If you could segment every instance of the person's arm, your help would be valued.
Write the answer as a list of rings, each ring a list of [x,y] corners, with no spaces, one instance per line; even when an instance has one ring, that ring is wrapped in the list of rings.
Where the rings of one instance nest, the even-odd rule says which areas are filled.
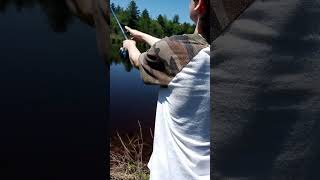
[[[142,53],[137,49],[135,40],[127,40],[123,41],[123,48],[128,50],[130,60],[132,65],[139,69],[141,77],[145,84],[152,84],[156,85],[167,86],[173,77],[174,76],[173,71],[177,71],[173,69],[177,67],[173,61],[170,54],[167,54],[170,48],[167,43],[169,39],[165,39],[154,43],[154,45],[147,51]],[[172,65],[172,67],[167,67]],[[174,56],[177,57],[179,56]]]
[[[150,35],[134,29],[129,28],[131,27],[125,26],[125,28],[130,34],[133,38],[135,40],[139,41],[143,41],[147,43],[151,46],[152,46],[157,42],[161,40],[161,39],[154,37]]]
[[[162,39],[157,38],[145,33],[143,33],[143,37],[142,35],[143,40],[151,46],[152,46],[157,42],[161,40]]]
[[[127,49],[129,54],[129,58],[132,65],[139,69],[141,77],[145,84],[155,84],[165,86],[169,83],[172,78],[165,67],[167,63],[160,57],[158,55],[156,51],[157,47],[156,46],[160,41],[156,43],[147,51],[142,53],[138,50],[136,46],[136,42],[133,40],[126,40],[124,41],[123,42],[123,48]],[[161,43],[160,47],[161,46],[162,46],[167,43]]]
[[[133,40],[127,40],[123,41],[123,47],[128,50],[129,56],[130,61],[132,65],[138,68],[140,65],[139,61],[139,57],[141,54],[141,53],[136,46],[136,42]]]
[[[127,49],[129,53],[130,60],[133,65],[139,69],[141,77],[145,84],[159,85],[165,88],[177,74],[181,71],[183,67],[187,64],[204,48],[209,45],[199,40],[197,41],[191,37],[187,36],[173,36],[169,38],[167,37],[157,42],[149,49],[146,52],[140,53],[136,46],[136,42],[132,40],[125,40],[123,43],[123,47]]]

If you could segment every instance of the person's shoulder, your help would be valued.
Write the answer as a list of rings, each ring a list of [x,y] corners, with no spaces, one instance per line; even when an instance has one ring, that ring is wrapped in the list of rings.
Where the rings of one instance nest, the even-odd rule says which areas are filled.
[[[208,44],[206,40],[201,35],[197,33],[195,33],[193,34],[174,35],[167,38],[170,41],[176,41],[181,43],[192,44],[207,46]]]
[[[154,44],[154,48],[167,49],[178,49],[183,47],[187,48],[187,47],[191,46],[197,49],[201,49],[209,46],[209,45],[206,41],[201,35],[197,34],[185,34],[181,35],[175,35],[168,37],[167,36],[162,39]]]

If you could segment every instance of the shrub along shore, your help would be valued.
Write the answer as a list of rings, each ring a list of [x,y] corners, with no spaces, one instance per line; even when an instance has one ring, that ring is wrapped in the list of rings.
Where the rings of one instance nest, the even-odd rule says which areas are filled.
[[[145,180],[149,179],[149,170],[147,166],[150,157],[152,152],[153,132],[151,129],[145,130],[147,129],[142,129],[140,122],[138,122],[139,126],[139,130],[131,135],[125,134],[118,134],[111,139],[110,144],[110,171],[111,179],[118,180],[130,180],[134,179],[141,180]]]

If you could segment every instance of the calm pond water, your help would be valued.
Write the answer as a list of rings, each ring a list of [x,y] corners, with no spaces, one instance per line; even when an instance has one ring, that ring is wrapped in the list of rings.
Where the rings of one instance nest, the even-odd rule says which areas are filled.
[[[1,84],[0,105],[0,179],[8,179],[4,176],[20,179],[28,177],[36,180],[59,179],[105,179],[107,173],[106,154],[109,150],[107,142],[108,133],[113,134],[115,130],[128,133],[136,131],[138,127],[138,119],[145,130],[153,127],[158,87],[144,85],[137,70],[132,67],[128,61],[120,61],[117,56],[119,47],[113,51],[113,61],[109,62],[110,48],[108,44],[109,31],[106,20],[109,14],[102,7],[102,11],[95,11],[102,4],[96,4],[97,1],[73,0],[58,1],[54,0],[26,0],[22,1],[8,0],[0,0],[0,80]],[[109,69],[107,62],[111,64]]]
[[[94,1],[80,0],[65,1],[61,0],[24,0],[20,1],[12,0],[0,0],[0,80],[1,84],[0,103],[0,179],[25,179],[44,180],[57,179],[61,180],[68,179],[107,179],[107,170],[106,155],[108,151],[107,139],[108,135],[108,82],[109,75],[105,60],[107,41],[108,28],[102,14],[94,14]],[[96,23],[96,28],[92,25]]]
[[[111,122],[112,132],[113,133],[117,131],[121,133],[126,133],[135,132],[139,129],[138,121],[140,121],[141,125],[144,130],[153,129],[154,125],[155,116],[157,99],[158,91],[159,87],[152,85],[145,85],[142,80],[140,76],[139,70],[135,68],[131,65],[129,60],[123,60],[119,59],[118,52],[120,44],[115,44],[112,49],[112,58],[113,60],[110,66],[110,118]],[[142,52],[146,48],[140,48]]]

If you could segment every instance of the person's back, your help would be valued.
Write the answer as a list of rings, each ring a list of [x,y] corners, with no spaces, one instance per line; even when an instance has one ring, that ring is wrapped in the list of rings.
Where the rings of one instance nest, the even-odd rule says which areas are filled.
[[[307,180],[320,179],[319,169],[320,161],[320,128],[319,124],[320,106],[320,89],[319,85],[320,79],[320,63],[319,58],[320,46],[319,42],[320,24],[318,20],[320,16],[319,1],[315,0],[306,1],[298,0],[282,0],[280,1],[256,1],[243,13],[241,17],[232,23],[228,29],[211,44],[213,54],[211,62],[212,116],[212,143],[213,149],[211,157],[212,172],[212,179],[233,179],[256,180],[273,179],[277,180],[288,179]],[[234,2],[226,0],[224,5],[227,6]]]
[[[157,106],[153,151],[152,156],[148,165],[151,171],[150,179],[209,179],[210,165],[210,91],[210,48],[204,39],[198,33],[193,35],[173,36],[169,38],[165,38],[154,45],[148,52],[144,53],[140,56],[142,66],[140,68],[142,78],[147,83],[160,83],[162,86],[159,91]],[[164,60],[168,60],[167,65],[168,73],[156,73],[155,64],[150,64],[150,60],[160,58]],[[172,77],[167,75],[172,73]],[[165,79],[170,81],[162,81]]]

